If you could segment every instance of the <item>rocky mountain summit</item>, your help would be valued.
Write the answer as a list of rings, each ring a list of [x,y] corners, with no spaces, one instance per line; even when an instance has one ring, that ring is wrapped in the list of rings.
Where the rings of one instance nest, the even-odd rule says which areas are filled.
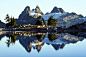
[[[18,19],[25,19],[26,17],[30,17],[30,16],[34,18],[36,18],[39,17],[39,15],[44,15],[44,13],[40,10],[39,6],[36,6],[36,8],[31,10],[31,11],[30,6],[26,6],[22,13],[20,14]],[[27,19],[29,19],[27,18]],[[32,15],[33,15],[33,16]]]
[[[39,18],[43,23],[45,23],[44,19],[40,16],[37,14],[43,15],[42,11],[40,10],[39,6],[35,6],[37,7],[34,9],[33,8],[31,12],[30,6],[26,6],[25,8],[19,16],[19,17],[20,18],[16,19],[16,23],[21,25],[26,24],[28,24],[35,25],[35,24]],[[32,15],[31,16],[31,14],[32,14]]]
[[[35,9],[31,9],[33,10],[30,12],[35,13],[39,14],[44,15],[44,14],[40,9],[38,5],[37,5]]]
[[[18,19],[24,19],[27,15],[30,16],[31,12],[30,7],[28,6],[26,6],[23,12],[20,14]]]
[[[58,8],[55,6],[51,12],[52,13],[65,13],[65,12],[62,8]]]

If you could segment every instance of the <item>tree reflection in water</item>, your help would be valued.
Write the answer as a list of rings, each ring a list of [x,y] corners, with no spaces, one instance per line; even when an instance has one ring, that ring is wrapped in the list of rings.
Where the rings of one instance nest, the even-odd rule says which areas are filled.
[[[40,35],[36,35],[37,39],[40,41],[43,35],[44,34]]]
[[[58,39],[58,34],[48,34],[48,37],[51,42],[54,40]]]
[[[15,44],[16,39],[18,35],[17,34],[15,35],[6,34],[6,36],[8,39],[6,43],[8,47],[9,47],[11,43],[13,44],[14,43]]]

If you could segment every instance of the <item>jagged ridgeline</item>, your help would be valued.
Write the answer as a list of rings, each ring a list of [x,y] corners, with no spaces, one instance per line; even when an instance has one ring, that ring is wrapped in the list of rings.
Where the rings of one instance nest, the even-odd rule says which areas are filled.
[[[52,13],[65,13],[65,12],[62,8],[58,8],[55,6],[51,12]]]
[[[66,12],[61,8],[59,8],[55,6],[52,10],[51,12],[47,12],[46,14],[43,13],[38,5],[37,4],[36,8],[35,8],[31,10],[30,7],[31,6],[26,6],[24,10],[23,10],[19,16],[19,17],[20,18],[16,19],[16,23],[20,25],[26,24],[27,25],[28,24],[35,25],[38,19],[39,20],[43,23],[41,24],[45,24],[44,25],[48,23],[49,16],[50,18],[52,15],[53,19],[57,19],[58,23],[61,25],[67,25],[68,27],[72,25],[74,25],[78,23],[82,23],[86,21],[86,17],[85,17],[82,15],[81,14],[79,15],[73,12],[72,13]],[[58,24],[57,23],[57,25],[58,25]]]
[[[44,24],[45,24],[45,20],[43,19],[41,15],[45,15],[44,14],[40,9],[39,6],[36,6],[36,8],[31,10],[29,6],[26,6],[25,8],[19,16],[19,17],[20,18],[16,19],[16,23],[20,25],[27,24],[35,25],[38,19]]]

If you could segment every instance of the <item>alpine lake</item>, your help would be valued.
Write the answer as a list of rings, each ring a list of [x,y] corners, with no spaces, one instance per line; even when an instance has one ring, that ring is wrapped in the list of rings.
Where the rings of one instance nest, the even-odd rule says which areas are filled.
[[[86,52],[85,54],[86,50],[86,35],[85,31],[84,33],[80,32],[82,33],[77,32],[67,33],[62,32],[56,33],[58,32],[53,32],[41,33],[43,32],[39,33],[35,32],[21,31],[1,31],[0,34],[0,57],[86,57]]]

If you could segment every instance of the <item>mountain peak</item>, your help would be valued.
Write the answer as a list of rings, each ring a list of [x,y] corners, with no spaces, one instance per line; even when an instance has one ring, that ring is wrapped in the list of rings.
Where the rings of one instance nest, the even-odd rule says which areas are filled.
[[[40,9],[38,5],[37,4],[36,8]]]
[[[56,5],[54,8],[58,8]]]
[[[30,6],[26,6],[24,10],[30,10]]]
[[[30,6],[26,6],[25,8],[19,16],[18,20],[19,19],[23,19],[22,18],[27,15],[30,16],[31,13]]]
[[[58,8],[56,5],[51,12],[52,13],[65,13],[65,12],[62,8]]]
[[[45,14],[40,10],[40,9],[38,5],[37,5],[35,9],[31,9],[33,10],[31,12],[33,13],[37,13],[43,15]]]
[[[52,13],[58,13],[59,11],[57,7],[55,6],[51,12]]]

